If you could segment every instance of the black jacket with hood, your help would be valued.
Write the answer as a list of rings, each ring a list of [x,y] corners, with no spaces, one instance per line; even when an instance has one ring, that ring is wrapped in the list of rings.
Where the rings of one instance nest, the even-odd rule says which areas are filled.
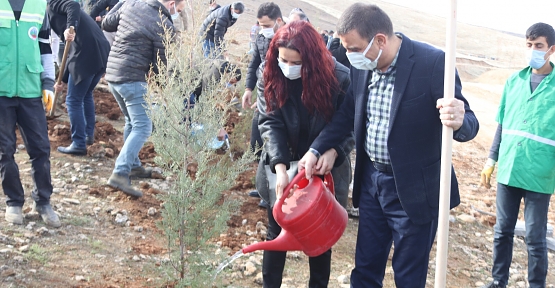
[[[204,21],[202,25],[200,30],[199,35],[205,39],[214,42],[216,46],[220,46],[220,45],[223,40],[228,28],[236,23],[237,19],[232,17],[231,10],[231,5],[226,5],[213,11]]]

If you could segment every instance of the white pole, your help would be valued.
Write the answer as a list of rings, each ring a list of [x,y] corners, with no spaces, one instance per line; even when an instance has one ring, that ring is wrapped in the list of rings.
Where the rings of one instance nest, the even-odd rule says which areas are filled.
[[[448,248],[450,197],[452,153],[452,144],[453,130],[449,127],[443,126],[442,137],[441,169],[440,180],[439,214],[438,219],[437,244],[436,260],[435,283],[435,288],[442,288],[446,287],[446,277]],[[444,98],[449,99],[454,97],[456,46],[457,0],[451,0],[448,12],[447,22],[446,37],[444,88]]]

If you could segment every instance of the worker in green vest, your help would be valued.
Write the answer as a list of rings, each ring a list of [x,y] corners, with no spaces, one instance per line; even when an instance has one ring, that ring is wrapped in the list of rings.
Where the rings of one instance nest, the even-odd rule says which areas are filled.
[[[489,189],[491,175],[498,161],[496,207],[496,223],[494,227],[494,236],[492,282],[483,287],[490,288],[503,288],[508,285],[509,273],[512,257],[514,231],[522,199],[524,199],[524,215],[526,231],[525,239],[528,250],[528,277],[529,287],[534,288],[546,287],[546,278],[548,266],[548,260],[546,240],[547,228],[547,218],[550,199],[555,189],[555,130],[552,126],[555,122],[555,79],[554,64],[549,61],[551,55],[555,54],[555,29],[546,23],[536,23],[529,28],[526,33],[527,58],[528,66],[512,75],[506,82],[496,119],[499,124],[486,164],[482,173],[482,184]]]
[[[30,158],[32,166],[31,174],[34,181],[34,187],[31,194],[35,208],[47,225],[54,227],[61,227],[60,221],[50,204],[50,198],[52,191],[50,168],[50,143],[48,138],[46,118],[41,95],[49,106],[53,97],[54,75],[54,69],[49,42],[49,26],[45,16],[47,4],[45,0],[0,0],[0,70],[0,173],[3,191],[7,199],[5,217],[6,221],[15,224],[23,224],[24,190],[21,183],[18,166],[15,161],[14,156],[16,149],[16,137],[15,130],[17,125]]]

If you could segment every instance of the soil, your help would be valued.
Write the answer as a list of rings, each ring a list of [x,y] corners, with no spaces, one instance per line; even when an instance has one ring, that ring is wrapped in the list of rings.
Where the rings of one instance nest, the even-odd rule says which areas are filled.
[[[30,193],[33,186],[30,163],[26,151],[21,150],[16,156],[27,198],[25,207],[26,217],[25,226],[14,226],[0,220],[0,287],[162,287],[171,286],[158,269],[166,257],[167,247],[161,231],[157,226],[163,203],[155,196],[168,192],[169,187],[163,177],[149,181],[133,180],[133,184],[143,190],[144,196],[138,199],[126,195],[105,185],[123,142],[123,117],[116,101],[102,84],[94,92],[97,119],[94,145],[89,146],[88,156],[74,157],[57,152],[57,147],[71,145],[70,125],[63,104],[58,109],[62,116],[48,121],[48,128],[51,145],[51,169],[55,191],[52,197],[52,204],[61,217],[63,227],[59,229],[47,229],[29,207],[31,202]],[[461,191],[461,205],[450,212],[455,221],[450,224],[447,287],[477,287],[490,280],[492,252],[492,227],[495,222],[495,188],[487,189],[478,186],[480,171],[486,159],[496,125],[493,121],[504,79],[515,70],[505,67],[521,39],[485,29],[462,27],[462,36],[468,31],[482,31],[469,34],[474,38],[497,39],[498,44],[506,47],[495,50],[500,62],[458,59],[465,95],[480,121],[481,131],[475,139],[466,143],[454,143],[453,160]],[[240,209],[227,221],[228,229],[212,242],[221,244],[222,252],[231,255],[253,241],[264,241],[261,227],[267,226],[267,210],[258,206],[259,199],[247,195],[253,188],[257,163],[252,163],[247,171],[238,177],[234,186],[223,192],[224,197],[231,197],[242,202]],[[353,267],[358,219],[351,216],[343,236],[334,247],[330,287],[350,287],[336,280],[349,274]],[[422,22],[431,27],[441,27],[432,16],[422,20],[422,13],[396,7],[391,19],[415,39],[425,39],[431,37],[425,33],[444,36],[442,31],[419,30]],[[302,6],[315,26],[331,29],[339,11],[347,7],[345,2],[322,1],[318,4],[303,2]],[[284,287],[305,287],[308,279],[308,259],[303,253],[289,253],[284,274]],[[527,260],[526,246],[522,237],[516,237],[510,287],[525,287]],[[256,274],[245,276],[244,266],[231,271],[225,270],[221,276],[228,287],[260,287]],[[249,135],[240,135],[233,129],[243,116],[236,111],[229,111],[229,120],[225,127],[232,141],[232,155],[241,155],[241,145],[248,142]],[[255,21],[255,8],[263,1],[257,0],[248,3],[249,9],[228,34],[235,39],[246,39],[236,31],[247,31]],[[152,143],[146,143],[139,156],[144,165],[155,166],[156,148]],[[248,50],[241,40],[230,49],[235,59],[246,59],[242,51]],[[435,268],[435,245],[430,256],[428,287],[433,287]],[[383,287],[394,287],[393,272],[389,262]],[[298,1],[287,0],[279,3],[284,13],[299,5]],[[555,274],[550,267],[547,281],[551,288],[555,283]],[[555,210],[551,204],[548,222],[555,226]],[[469,41],[460,41],[463,51],[473,51]],[[129,221],[121,225],[114,221],[118,217],[128,217]],[[419,18],[414,28],[406,23]],[[492,48],[487,49],[473,54],[488,54]],[[554,253],[550,251],[550,262],[555,263]],[[187,167],[194,174],[196,167]],[[401,14],[408,19],[402,23]],[[2,200],[0,211],[6,206]]]

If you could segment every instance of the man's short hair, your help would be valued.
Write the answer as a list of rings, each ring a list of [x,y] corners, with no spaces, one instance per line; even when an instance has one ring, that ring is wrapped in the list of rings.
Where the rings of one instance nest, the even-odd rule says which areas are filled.
[[[338,20],[337,29],[337,33],[340,35],[345,35],[355,29],[361,37],[369,41],[378,33],[382,33],[388,36],[393,36],[393,25],[388,15],[381,9],[377,6],[372,4],[356,3],[346,9]]]
[[[293,8],[289,15],[289,17],[290,19],[293,14],[299,15],[300,20],[301,20],[305,21],[310,22],[307,16],[304,11],[300,8]]]
[[[529,40],[534,40],[540,37],[545,37],[548,45],[549,46],[555,45],[555,31],[553,27],[551,25],[544,23],[539,22],[539,23],[534,24],[526,30],[526,39]]]
[[[232,6],[232,9],[240,11],[237,13],[242,14],[244,11],[245,7],[243,3],[239,1],[237,2],[232,3],[231,8]]]
[[[282,18],[282,14],[280,9],[278,5],[273,2],[265,2],[260,5],[258,9],[257,16],[258,20],[259,19],[265,16],[266,16],[272,20],[274,21],[278,18]]]

